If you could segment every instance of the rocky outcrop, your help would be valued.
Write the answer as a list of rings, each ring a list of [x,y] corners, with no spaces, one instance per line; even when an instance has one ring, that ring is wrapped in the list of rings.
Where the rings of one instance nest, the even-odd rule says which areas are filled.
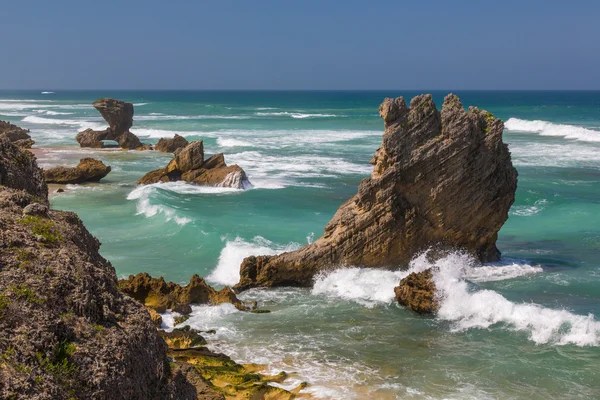
[[[133,124],[134,107],[132,103],[106,98],[101,98],[92,104],[100,113],[109,125],[109,128],[101,131],[96,131],[92,129],[87,129],[77,134],[76,139],[81,147],[102,148],[106,145],[102,142],[109,139],[117,142],[121,148],[125,149],[146,150],[151,150],[153,146],[142,144],[138,137],[129,131]]]
[[[16,146],[11,143],[9,139],[0,135],[0,185],[24,191],[35,197],[37,202],[48,203],[48,189],[43,177],[42,171],[37,165],[35,157],[29,152],[19,150]]]
[[[35,142],[32,140],[28,129],[24,129],[9,122],[1,121],[0,119],[0,137],[5,137],[14,144],[18,147],[30,149]]]
[[[98,252],[101,243],[89,233],[75,213],[50,210],[47,205],[47,189],[42,175],[33,158],[3,138],[0,142],[0,323],[0,398],[7,399],[180,399],[197,399],[197,390],[186,379],[180,369],[170,367],[167,357],[167,348],[145,308],[118,290],[115,270]]]
[[[96,182],[103,178],[111,171],[111,167],[106,165],[101,161],[91,158],[83,158],[76,167],[66,167],[60,166],[44,170],[44,176],[47,183],[70,184],[75,184],[87,182]]]
[[[188,285],[182,286],[172,282],[166,282],[163,277],[157,278],[152,278],[148,273],[140,273],[134,276],[132,274],[128,279],[120,280],[118,284],[121,291],[149,308],[161,313],[165,312],[167,309],[171,309],[182,314],[189,314],[191,310],[190,304],[207,304],[218,305],[224,303],[230,303],[240,310],[246,310],[246,306],[238,299],[233,291],[228,286],[218,291],[207,284],[202,278],[197,275],[193,275]]]
[[[436,286],[433,280],[433,275],[431,269],[423,271],[411,273],[400,281],[399,286],[395,287],[394,291],[396,301],[400,304],[418,313],[422,314],[433,313],[439,308],[439,303],[436,298]]]
[[[325,228],[325,234],[313,243],[297,251],[274,256],[249,257],[243,261],[240,272],[241,280],[235,289],[242,290],[258,286],[310,286],[314,275],[323,269],[345,264],[372,267],[405,267],[415,254],[430,247],[438,249],[460,248],[474,255],[481,261],[495,261],[501,256],[495,244],[499,230],[508,217],[508,211],[513,202],[517,184],[517,173],[511,162],[510,152],[502,140],[503,122],[487,112],[471,107],[466,112],[457,96],[449,95],[445,98],[441,112],[437,110],[431,95],[421,95],[412,99],[408,108],[402,98],[384,100],[379,110],[385,126],[382,144],[371,161],[374,167],[371,177],[362,181],[357,194],[342,205]]]
[[[148,173],[137,182],[139,184],[151,184],[161,182],[185,181],[196,184],[244,189],[250,187],[251,185],[243,169],[237,165],[227,166],[222,153],[213,156],[206,160],[204,158],[204,152],[202,139],[191,143],[181,150],[178,150],[172,161],[164,168],[152,171]]]
[[[185,138],[175,133],[175,136],[171,139],[161,138],[154,147],[154,149],[161,152],[165,152],[174,153],[186,147],[189,143]]]

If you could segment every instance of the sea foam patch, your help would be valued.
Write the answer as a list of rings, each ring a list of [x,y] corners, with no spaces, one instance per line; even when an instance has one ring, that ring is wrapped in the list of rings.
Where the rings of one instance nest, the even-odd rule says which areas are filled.
[[[541,120],[524,120],[516,118],[510,118],[505,123],[505,128],[510,131],[529,132],[536,133],[545,136],[557,136],[575,140],[591,142],[600,142],[600,131],[589,129],[579,126],[564,124],[558,124]]]

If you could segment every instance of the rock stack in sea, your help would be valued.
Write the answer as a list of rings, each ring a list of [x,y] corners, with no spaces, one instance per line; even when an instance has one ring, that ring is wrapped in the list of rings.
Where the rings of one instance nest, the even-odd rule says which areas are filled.
[[[32,147],[35,142],[32,140],[28,129],[24,129],[9,122],[3,121],[0,120],[0,137],[5,137],[14,144],[19,147],[28,149]]]
[[[202,140],[191,142],[185,147],[176,151],[175,156],[166,167],[149,172],[136,183],[141,184],[151,184],[161,182],[165,182],[184,181],[201,185],[205,185],[236,188],[243,189],[250,187],[251,185],[243,169],[237,165],[226,166],[223,153],[214,155],[206,160],[204,158],[204,150]]]
[[[111,171],[111,167],[106,165],[102,161],[92,158],[82,158],[76,167],[68,167],[60,166],[44,170],[44,177],[47,183],[68,184],[75,184],[87,182],[96,182],[102,179]]]
[[[498,260],[501,255],[496,246],[497,233],[508,217],[508,211],[513,202],[517,185],[517,172],[513,166],[507,145],[502,140],[503,122],[487,112],[471,106],[466,112],[457,96],[449,94],[444,100],[441,112],[437,110],[430,94],[413,97],[408,108],[403,98],[385,99],[379,109],[385,128],[382,143],[371,161],[374,167],[371,177],[361,181],[357,194],[342,205],[328,224],[322,237],[300,250],[275,256],[254,256],[244,259],[240,270],[241,280],[235,288],[239,291],[259,286],[311,286],[315,275],[322,270],[344,265],[392,268],[404,267],[417,253],[433,247],[440,252],[457,248],[467,251],[483,262]]]
[[[137,136],[129,131],[133,124],[134,107],[132,103],[126,102],[119,100],[107,98],[101,98],[92,104],[100,113],[105,120],[110,125],[107,129],[100,131],[96,131],[92,129],[87,129],[77,134],[76,139],[81,147],[100,148],[105,147],[104,140],[112,140],[117,142],[121,148],[125,149],[146,150],[151,150],[153,146],[141,143]]]
[[[177,134],[175,134],[173,138],[169,139],[164,138],[160,138],[154,147],[155,150],[162,152],[167,152],[176,154],[188,145],[189,143],[185,138]]]

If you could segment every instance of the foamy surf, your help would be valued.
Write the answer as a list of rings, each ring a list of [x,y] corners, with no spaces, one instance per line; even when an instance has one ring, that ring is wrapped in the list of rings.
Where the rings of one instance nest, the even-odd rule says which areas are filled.
[[[158,189],[156,185],[149,185],[145,186],[139,186],[127,195],[127,200],[137,200],[136,207],[136,215],[144,215],[147,219],[162,214],[167,222],[172,221],[181,226],[185,225],[192,221],[190,218],[177,215],[177,210],[162,204],[152,204],[152,198]]]
[[[505,128],[510,131],[529,132],[540,134],[542,136],[556,136],[568,139],[591,142],[600,142],[600,131],[593,130],[578,126],[563,124],[558,124],[541,120],[523,120],[515,118],[510,118],[505,123]]]

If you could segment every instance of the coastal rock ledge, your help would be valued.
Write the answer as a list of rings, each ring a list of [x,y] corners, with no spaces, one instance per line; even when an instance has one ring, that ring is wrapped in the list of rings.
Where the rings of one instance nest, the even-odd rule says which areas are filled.
[[[374,167],[371,177],[363,180],[359,186],[357,194],[342,205],[325,228],[324,235],[313,243],[299,250],[275,256],[248,257],[242,263],[240,271],[241,280],[234,288],[239,291],[254,287],[297,286],[311,286],[315,275],[320,271],[342,265],[359,265],[369,267],[395,268],[407,266],[410,260],[418,253],[432,247],[440,251],[459,248],[473,254],[482,262],[499,260],[500,253],[496,246],[497,234],[508,217],[508,211],[513,202],[517,185],[517,172],[512,163],[508,147],[502,140],[503,122],[487,112],[471,106],[466,112],[458,97],[451,94],[444,99],[441,112],[437,110],[430,94],[415,96],[407,107],[403,98],[385,99],[379,109],[385,128],[382,144],[371,161]]]
[[[47,183],[70,184],[76,184],[86,182],[97,182],[106,176],[111,171],[111,167],[106,165],[102,161],[92,158],[83,158],[76,167],[68,167],[60,166],[44,170],[44,176]]]

